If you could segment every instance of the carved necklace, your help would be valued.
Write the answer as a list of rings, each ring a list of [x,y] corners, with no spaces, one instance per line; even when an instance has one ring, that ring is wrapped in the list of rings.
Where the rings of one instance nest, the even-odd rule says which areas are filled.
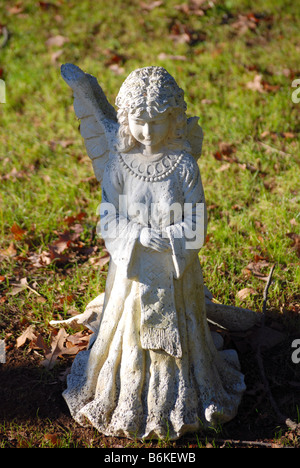
[[[179,154],[172,154],[163,155],[162,153],[151,159],[141,154],[119,153],[119,160],[126,170],[136,177],[142,180],[151,182],[160,181],[172,174],[180,162],[183,156],[183,153]]]

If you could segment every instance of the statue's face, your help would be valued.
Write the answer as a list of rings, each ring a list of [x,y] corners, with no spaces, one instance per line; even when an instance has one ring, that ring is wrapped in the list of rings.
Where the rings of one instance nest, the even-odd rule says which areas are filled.
[[[150,117],[146,111],[142,111],[144,112],[138,117],[131,115],[128,116],[129,126],[132,135],[138,142],[142,144],[144,148],[146,153],[151,154],[156,153],[167,138],[170,126],[170,111],[165,111],[164,113],[156,115],[155,117]]]

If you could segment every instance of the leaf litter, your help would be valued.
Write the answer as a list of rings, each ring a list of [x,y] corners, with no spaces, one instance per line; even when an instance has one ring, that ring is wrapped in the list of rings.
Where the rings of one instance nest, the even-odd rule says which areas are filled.
[[[59,333],[51,332],[51,336],[49,340],[50,344],[47,346],[44,339],[41,334],[36,331],[34,325],[24,331],[24,336],[17,343],[24,342],[19,348],[23,348],[28,343],[28,352],[39,350],[43,351],[47,362],[51,366],[64,356],[71,356],[71,354],[62,354],[67,350],[83,344],[80,336],[70,335],[64,331],[58,337]],[[75,260],[78,254],[84,247],[80,242],[80,237],[71,238],[67,230],[61,232],[57,232],[57,239],[50,244],[42,253],[30,252],[31,256],[26,258],[31,262],[30,257],[32,260],[32,266],[44,267],[53,262],[63,266],[67,265],[69,261]],[[271,24],[271,19],[266,19],[252,13],[243,15],[244,18],[239,17],[234,19],[238,24],[232,27],[239,33],[255,32],[261,23],[266,20]],[[239,337],[230,337],[237,343],[250,344],[254,350],[257,345],[257,341],[265,344],[265,349],[267,350],[272,348],[271,344],[272,340],[267,343],[264,336],[259,336],[254,339],[255,332],[251,331]],[[233,146],[229,143],[229,148],[224,150],[224,146],[219,152],[221,156],[220,160],[227,161],[227,168],[234,162],[244,168],[248,168],[236,158]],[[181,12],[188,15],[197,14],[192,5],[198,5],[199,17],[205,11],[205,3],[210,4],[214,2],[207,2],[199,0],[182,5]],[[17,242],[26,238],[26,233],[19,232],[20,239],[15,238],[8,248],[1,251],[3,257],[17,257]],[[255,261],[248,264],[245,269],[258,278],[265,265],[262,259],[261,263]],[[178,38],[178,41],[184,41],[189,45],[193,44],[193,38],[188,29],[187,31],[178,29],[178,35],[175,27],[175,35],[182,36]],[[47,432],[44,437],[46,441],[56,446],[59,442],[59,432]],[[298,250],[299,242],[299,236],[293,232],[286,235],[291,239],[292,247]],[[265,92],[272,91],[264,81],[265,80],[256,78],[257,86]],[[25,177],[24,173],[14,170],[11,174],[7,174],[6,178],[20,179]],[[9,13],[13,15],[22,13],[23,9],[20,1],[15,8],[11,7]],[[101,249],[99,260],[100,264],[109,261],[109,256]],[[94,256],[89,258],[88,254],[85,258],[95,265],[97,262]],[[257,383],[257,391],[265,392],[264,385]],[[151,8],[159,6],[164,2],[151,2]],[[48,8],[48,3],[44,2],[38,2],[41,8]],[[21,290],[27,289],[22,282],[22,277],[16,287],[22,286]],[[5,283],[5,279],[4,275],[0,280],[0,284]],[[18,236],[18,229],[12,234]],[[294,434],[290,433],[288,437],[296,437]],[[272,338],[274,345],[275,339],[275,334]],[[249,395],[254,387],[248,390]],[[272,331],[270,335],[272,335],[274,329],[271,327]],[[244,441],[236,441],[242,444]],[[257,170],[253,166],[252,170]],[[33,261],[37,261],[35,266]],[[264,276],[264,280],[268,277]],[[253,440],[253,444],[257,443]],[[202,3],[204,6],[202,10]]]
[[[58,359],[64,356],[75,356],[78,352],[83,350],[88,347],[91,334],[92,333],[86,330],[81,330],[73,334],[69,334],[63,327],[58,331],[55,329],[51,331],[50,344],[47,345],[46,341],[41,333],[36,332],[34,325],[29,325],[20,336],[16,339],[16,347],[20,348],[28,345],[29,352],[32,350],[38,350],[42,351],[44,355],[44,359],[40,361],[40,365],[50,370],[52,370]]]

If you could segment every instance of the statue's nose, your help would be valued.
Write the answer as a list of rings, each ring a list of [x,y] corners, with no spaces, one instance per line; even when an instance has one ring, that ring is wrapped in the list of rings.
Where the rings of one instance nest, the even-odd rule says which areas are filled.
[[[150,124],[149,123],[145,123],[143,127],[143,136],[146,138],[150,136],[151,134]]]

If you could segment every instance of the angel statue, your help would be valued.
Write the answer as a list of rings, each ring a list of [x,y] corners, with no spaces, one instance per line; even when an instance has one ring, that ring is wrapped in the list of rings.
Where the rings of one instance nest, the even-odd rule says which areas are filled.
[[[226,316],[216,314],[217,305],[205,297],[205,288],[198,254],[205,240],[207,219],[204,194],[197,160],[201,153],[203,134],[197,117],[187,119],[184,93],[170,74],[163,67],[151,66],[133,71],[124,82],[116,98],[117,112],[108,102],[96,79],[72,64],[62,65],[62,77],[73,90],[75,114],[81,120],[80,131],[93,164],[94,172],[101,185],[100,225],[101,233],[111,257],[105,292],[97,297],[76,320],[94,331],[89,348],[78,353],[73,362],[63,396],[74,419],[81,425],[92,425],[102,434],[139,439],[160,438],[177,439],[187,432],[194,432],[200,428],[226,422],[235,417],[245,388],[244,379],[236,352],[232,350],[224,350],[210,329],[206,310],[210,310],[212,320]]]

